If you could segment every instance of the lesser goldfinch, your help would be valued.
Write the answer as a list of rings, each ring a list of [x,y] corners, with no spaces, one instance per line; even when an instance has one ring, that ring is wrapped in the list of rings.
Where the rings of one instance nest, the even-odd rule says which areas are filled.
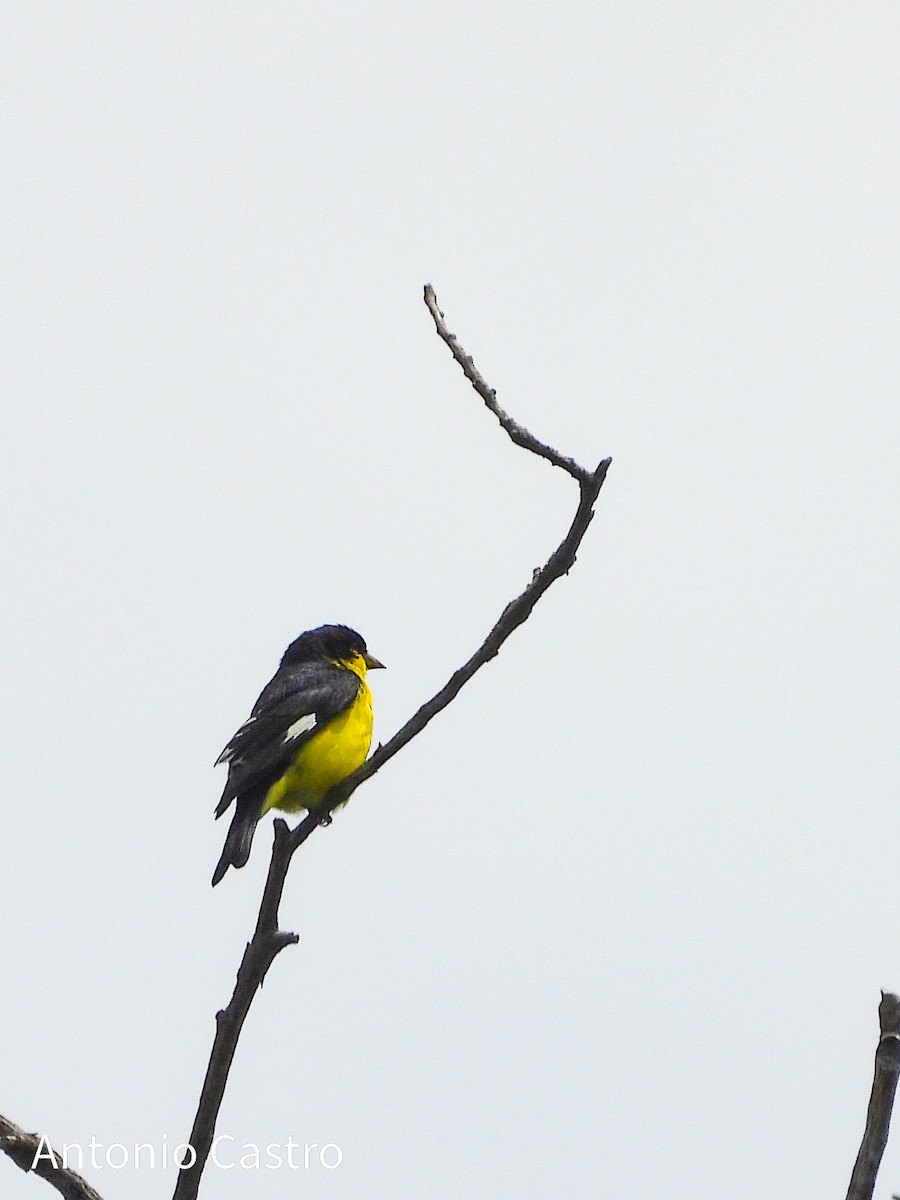
[[[226,785],[214,815],[219,818],[235,800],[236,810],[211,882],[215,887],[231,865],[239,869],[247,862],[256,825],[262,815],[273,808],[289,811],[315,810],[330,789],[362,765],[370,748],[373,724],[372,696],[366,681],[367,670],[384,666],[368,652],[364,639],[355,631],[343,625],[326,625],[303,633],[286,649],[278,669],[257,700],[250,715],[216,761],[230,764]]]

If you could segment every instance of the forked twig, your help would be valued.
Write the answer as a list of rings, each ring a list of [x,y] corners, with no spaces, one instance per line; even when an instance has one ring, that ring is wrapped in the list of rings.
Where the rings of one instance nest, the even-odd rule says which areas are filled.
[[[289,863],[294,852],[320,824],[328,823],[330,812],[345,800],[426,726],[433,717],[448,705],[479,668],[492,659],[512,632],[527,619],[542,593],[574,564],[577,551],[593,515],[593,508],[612,460],[605,459],[591,472],[544,444],[510,418],[499,405],[494,394],[454,336],[448,332],[433,289],[427,285],[424,298],[439,334],[448,346],[467,377],[514,442],[566,471],[578,484],[580,495],[574,518],[565,538],[519,596],[510,602],[480,647],[436,695],[420,707],[405,725],[357,771],[332,790],[321,808],[305,817],[292,832],[281,819],[275,821],[273,852],[254,936],[246,947],[232,999],[226,1009],[217,1014],[217,1031],[190,1140],[197,1159],[180,1173],[173,1200],[194,1200],[214,1136],[215,1124],[240,1031],[254,996],[275,956],[283,947],[298,941],[296,935],[278,930],[278,910]]]

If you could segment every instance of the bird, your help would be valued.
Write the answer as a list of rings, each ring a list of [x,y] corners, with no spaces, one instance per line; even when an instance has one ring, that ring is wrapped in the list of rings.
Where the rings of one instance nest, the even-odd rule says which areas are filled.
[[[286,648],[276,673],[257,698],[250,715],[219,755],[215,765],[228,763],[227,782],[214,814],[218,820],[234,802],[236,807],[220,858],[213,874],[212,885],[216,887],[230,867],[243,868],[249,857],[255,828],[262,815],[274,808],[290,812],[316,809],[331,789],[365,762],[371,743],[373,724],[372,695],[366,680],[367,671],[385,666],[369,652],[361,635],[345,625],[325,625],[302,633]]]

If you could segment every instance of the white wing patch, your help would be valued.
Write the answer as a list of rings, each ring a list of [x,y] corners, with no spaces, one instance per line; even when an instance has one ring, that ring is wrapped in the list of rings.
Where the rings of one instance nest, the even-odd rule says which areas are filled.
[[[316,715],[313,713],[304,715],[287,728],[283,741],[286,743],[310,731],[315,728],[317,721]]]

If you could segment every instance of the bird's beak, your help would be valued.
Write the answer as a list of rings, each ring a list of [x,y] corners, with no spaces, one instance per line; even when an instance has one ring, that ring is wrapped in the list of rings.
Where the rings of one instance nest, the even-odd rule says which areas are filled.
[[[367,652],[363,657],[368,669],[386,669],[384,664],[372,655]]]

